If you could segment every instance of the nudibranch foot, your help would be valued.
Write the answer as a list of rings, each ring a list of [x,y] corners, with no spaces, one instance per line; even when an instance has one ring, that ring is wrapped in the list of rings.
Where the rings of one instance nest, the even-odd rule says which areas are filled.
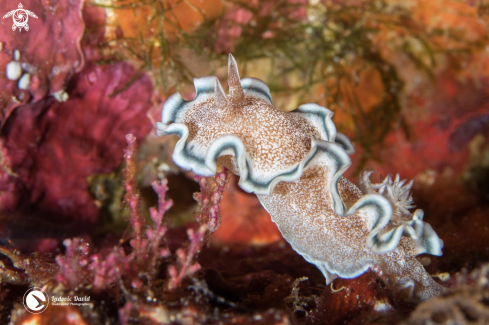
[[[424,222],[422,210],[408,211],[414,207],[409,191],[413,184],[388,176],[379,184],[370,183],[371,171],[361,174],[359,188],[341,176],[352,165],[349,155],[354,153],[353,145],[344,134],[338,133],[332,120],[333,112],[316,104],[305,104],[290,112],[283,112],[273,106],[270,91],[266,84],[255,78],[240,79],[236,61],[229,55],[229,94],[225,93],[216,77],[194,78],[196,93],[194,100],[186,101],[178,94],[173,95],[164,103],[161,123],[157,124],[157,135],[176,134],[180,137],[173,154],[173,161],[182,168],[206,177],[214,176],[219,163],[240,177],[239,185],[245,191],[257,194],[261,203],[269,213],[284,237],[298,253],[321,270],[328,284],[337,277],[354,278],[372,268],[380,267],[395,287],[404,288],[415,299],[426,300],[444,290],[428,275],[415,256],[424,253],[440,255],[443,244],[430,225]]]

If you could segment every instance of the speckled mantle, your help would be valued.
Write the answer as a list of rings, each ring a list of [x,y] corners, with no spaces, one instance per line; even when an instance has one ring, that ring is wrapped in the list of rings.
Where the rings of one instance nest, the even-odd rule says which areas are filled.
[[[256,193],[285,238],[299,254],[322,270],[328,284],[337,277],[354,278],[374,267],[379,267],[395,287],[406,290],[414,299],[425,300],[442,292],[444,288],[435,282],[415,257],[423,252],[441,256],[442,242],[430,226],[422,221],[423,214],[421,210],[410,211],[412,200],[408,193],[412,183],[406,185],[397,177],[394,181],[389,175],[381,184],[371,184],[369,178],[371,172],[363,173],[358,188],[340,175],[351,165],[349,155],[355,151],[346,136],[337,132],[331,118],[334,113],[316,104],[305,104],[291,112],[282,112],[273,106],[269,89],[261,80],[250,78],[240,79],[235,59],[229,56],[229,95],[225,94],[216,77],[195,78],[196,97],[186,102],[178,93],[171,96],[163,106],[162,122],[157,124],[157,135],[177,134],[181,138],[175,147],[173,158],[176,164],[201,176],[214,176],[218,162],[240,176],[239,184],[245,191]]]

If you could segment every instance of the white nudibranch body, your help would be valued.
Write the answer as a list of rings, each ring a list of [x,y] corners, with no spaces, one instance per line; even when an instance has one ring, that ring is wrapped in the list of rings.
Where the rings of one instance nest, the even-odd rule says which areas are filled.
[[[270,91],[266,84],[255,78],[240,79],[235,59],[229,55],[229,94],[225,94],[216,76],[194,79],[196,94],[194,100],[186,101],[177,93],[168,98],[163,107],[161,123],[157,123],[157,135],[177,134],[181,138],[175,146],[173,160],[180,167],[205,177],[214,176],[218,162],[240,177],[239,186],[246,191],[255,193],[280,230],[283,236],[297,252],[320,269],[328,284],[336,278],[355,278],[371,268],[379,267],[394,287],[406,290],[413,299],[426,300],[442,292],[446,289],[435,282],[415,257],[423,253],[442,255],[443,244],[430,225],[423,221],[423,210],[409,211],[413,206],[409,191],[412,183],[406,184],[397,177],[394,181],[389,175],[381,184],[372,184],[369,179],[371,172],[363,173],[358,187],[341,176],[352,163],[348,155],[354,153],[354,148],[346,136],[336,131],[330,110],[315,104],[305,104],[290,112],[283,112],[273,106]]]

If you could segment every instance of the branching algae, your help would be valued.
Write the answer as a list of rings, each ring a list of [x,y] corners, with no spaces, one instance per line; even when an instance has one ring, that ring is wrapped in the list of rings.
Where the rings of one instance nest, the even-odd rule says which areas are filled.
[[[344,134],[338,133],[331,119],[333,112],[316,104],[305,104],[290,112],[284,112],[274,107],[268,86],[260,80],[252,78],[240,79],[235,59],[230,54],[228,70],[229,95],[225,94],[216,76],[194,79],[196,95],[192,101],[186,101],[177,93],[171,96],[163,106],[162,123],[157,124],[157,135],[177,134],[181,138],[175,147],[173,159],[180,167],[205,177],[213,176],[221,164],[240,177],[239,185],[245,191],[255,193],[286,239],[298,253],[321,270],[328,284],[336,278],[355,278],[371,268],[380,268],[394,287],[405,290],[416,300],[425,300],[443,292],[444,288],[434,281],[415,257],[423,253],[442,255],[443,244],[430,225],[422,221],[424,213],[419,209],[411,213],[412,201],[409,192],[412,183],[405,184],[397,177],[393,180],[389,175],[381,184],[372,184],[369,179],[370,171],[361,175],[359,188],[341,176],[352,163],[348,155],[354,153],[353,146]]]

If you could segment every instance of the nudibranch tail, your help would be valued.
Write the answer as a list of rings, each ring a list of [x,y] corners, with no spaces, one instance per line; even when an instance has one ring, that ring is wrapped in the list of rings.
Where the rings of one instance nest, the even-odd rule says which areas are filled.
[[[218,163],[240,176],[239,186],[244,190],[256,194],[290,245],[307,260],[319,268],[329,283],[337,277],[350,278],[358,276],[378,264],[389,276],[393,285],[411,290],[415,298],[426,299],[444,290],[424,270],[415,257],[422,253],[440,255],[443,244],[430,225],[424,222],[422,210],[408,211],[414,207],[410,193],[411,184],[389,176],[378,184],[370,183],[371,171],[361,174],[359,188],[341,176],[351,165],[349,154],[354,153],[354,147],[345,135],[338,133],[332,120],[333,112],[316,104],[305,104],[290,112],[283,112],[273,106],[270,91],[266,84],[255,78],[240,79],[236,62],[230,54],[228,68],[229,95],[225,93],[216,77],[195,78],[196,97],[187,102],[178,94],[171,96],[163,106],[162,122],[157,124],[157,135],[176,134],[180,136],[172,157],[178,166],[202,176],[209,177],[215,174]]]

